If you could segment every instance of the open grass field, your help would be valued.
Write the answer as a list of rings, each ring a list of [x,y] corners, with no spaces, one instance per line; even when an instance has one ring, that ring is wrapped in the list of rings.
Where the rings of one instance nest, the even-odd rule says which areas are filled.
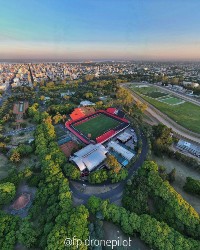
[[[86,136],[88,136],[88,134],[91,134],[91,139],[94,139],[111,129],[115,128],[116,126],[120,125],[120,122],[110,117],[103,114],[100,114],[78,125],[74,124],[75,129],[79,131]]]
[[[164,98],[155,99],[148,96],[147,97],[147,92],[157,91],[158,89],[157,88],[153,86],[140,88],[136,86],[133,85],[129,88],[138,94],[141,95],[142,98],[167,115],[176,122],[187,129],[197,133],[200,133],[200,107],[194,104],[189,102],[185,102],[178,98],[168,95]],[[168,101],[167,97],[169,97]]]
[[[153,98],[158,98],[167,96],[167,94],[162,92],[157,91],[153,91],[151,92],[147,92],[146,95]]]
[[[167,96],[169,97],[159,99],[160,101],[171,105],[176,105],[186,102],[178,98],[170,96]]]
[[[199,127],[200,121],[200,107],[194,104],[187,102],[177,105],[170,105],[166,103],[161,102],[155,99],[150,98],[146,96],[142,96],[142,98],[170,117],[172,119],[182,126],[194,132],[199,133],[200,133],[200,125]]]

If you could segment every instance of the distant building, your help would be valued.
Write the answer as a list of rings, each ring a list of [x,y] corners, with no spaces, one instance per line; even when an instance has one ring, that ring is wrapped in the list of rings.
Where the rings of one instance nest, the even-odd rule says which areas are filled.
[[[199,87],[199,84],[197,83],[192,83],[191,86],[195,88]]]
[[[82,101],[80,102],[80,106],[93,106],[96,104],[94,103],[93,103],[87,100]]]
[[[0,84],[0,90],[5,91],[6,91],[9,85],[9,83],[5,82],[7,83],[4,83]]]
[[[192,82],[187,81],[183,81],[183,86],[188,86],[192,84]]]
[[[200,146],[194,144],[183,140],[181,140],[183,139],[179,140],[177,144],[177,148],[181,150],[182,151],[186,151],[198,157],[200,157]]]
[[[71,96],[75,94],[76,93],[68,90],[67,92],[61,93],[60,94],[61,97],[67,96]]]

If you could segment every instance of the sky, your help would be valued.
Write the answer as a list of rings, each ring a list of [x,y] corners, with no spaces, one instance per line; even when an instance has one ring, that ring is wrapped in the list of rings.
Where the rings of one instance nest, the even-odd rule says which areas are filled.
[[[4,59],[63,60],[162,60],[200,60],[200,0],[28,0],[0,0],[0,60]]]

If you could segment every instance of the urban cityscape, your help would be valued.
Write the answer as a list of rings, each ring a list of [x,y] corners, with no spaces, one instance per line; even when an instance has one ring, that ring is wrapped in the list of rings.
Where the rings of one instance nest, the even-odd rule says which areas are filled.
[[[199,21],[198,8],[200,4],[196,1],[137,1],[121,0],[81,1],[28,1],[20,0],[19,3],[9,0],[2,4],[2,15],[0,44],[0,249],[5,250],[57,250],[67,249],[94,250],[98,249],[163,250],[200,250],[200,72]],[[187,14],[188,20],[180,19]],[[23,12],[29,8],[31,13]]]

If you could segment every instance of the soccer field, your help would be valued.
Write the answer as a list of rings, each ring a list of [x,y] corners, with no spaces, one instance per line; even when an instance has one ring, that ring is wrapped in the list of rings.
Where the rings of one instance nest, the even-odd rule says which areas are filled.
[[[109,130],[114,128],[121,124],[120,122],[110,117],[103,114],[100,114],[78,125],[74,124],[74,128],[79,131],[88,138],[88,134],[91,134],[91,139],[96,139],[96,138]]]

